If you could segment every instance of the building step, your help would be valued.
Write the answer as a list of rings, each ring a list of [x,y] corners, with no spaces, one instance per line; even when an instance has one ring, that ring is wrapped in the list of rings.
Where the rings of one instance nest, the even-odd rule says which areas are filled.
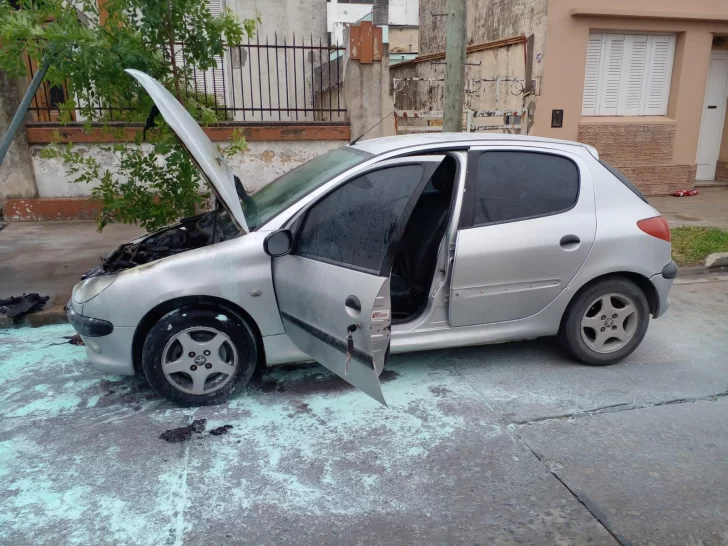
[[[695,187],[724,187],[728,186],[728,181],[717,181],[713,180],[715,181],[696,181],[695,183]]]

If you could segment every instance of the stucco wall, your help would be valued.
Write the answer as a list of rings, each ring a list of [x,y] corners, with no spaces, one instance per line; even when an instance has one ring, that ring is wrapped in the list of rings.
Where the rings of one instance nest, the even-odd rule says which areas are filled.
[[[523,45],[510,46],[469,54],[466,61],[480,66],[466,65],[466,78],[510,78],[525,79],[528,62],[532,71],[531,78],[537,81],[536,95],[524,98],[521,85],[504,83],[485,83],[465,98],[471,108],[478,110],[519,110],[527,106],[537,107],[539,84],[543,69],[542,54],[545,48],[547,0],[467,0],[467,44],[472,45],[521,35],[534,37],[533,53],[529,59],[525,58]],[[420,0],[420,55],[445,51],[447,22],[446,17],[432,15],[447,12],[447,0]],[[441,109],[445,84],[436,83],[431,86],[427,83],[419,83],[416,88],[420,104],[418,109]],[[421,63],[417,68],[417,77],[430,78],[444,78],[445,66],[429,63]],[[498,124],[502,121],[486,117],[481,124],[489,125]]]
[[[398,27],[390,26],[388,35],[389,37],[389,53],[413,52],[417,52],[419,45],[419,29],[416,27]]]
[[[545,25],[548,0],[467,0],[467,44],[471,44],[495,40],[517,35],[534,35],[535,41],[534,53],[543,52],[544,48],[546,29]],[[433,16],[432,13],[445,13],[447,9],[447,0],[420,0],[420,54],[427,54],[445,50],[446,36],[446,17]]]
[[[547,22],[548,33],[544,58],[543,75],[539,107],[536,112],[534,133],[538,135],[573,140],[578,138],[580,123],[584,121],[581,110],[586,60],[586,48],[590,29],[641,32],[653,32],[678,33],[668,111],[668,117],[676,121],[672,164],[690,166],[695,164],[703,101],[707,79],[713,33],[725,34],[728,30],[728,3],[723,0],[694,0],[688,3],[681,0],[611,0],[608,4],[601,0],[549,0]],[[551,109],[564,109],[563,128],[550,128]],[[599,14],[575,16],[573,10],[596,10]]]
[[[345,141],[322,141],[250,141],[248,151],[228,159],[230,165],[249,191],[255,191],[295,167],[329,150],[349,143]],[[32,164],[35,172],[38,196],[42,198],[53,197],[82,197],[90,195],[93,186],[88,184],[78,184],[71,182],[72,177],[67,176],[62,162],[54,159],[44,159],[40,157],[40,150],[44,147],[35,145],[31,147]],[[81,150],[96,158],[103,164],[111,166],[115,164],[111,154],[101,151],[97,145],[76,145],[74,149]]]

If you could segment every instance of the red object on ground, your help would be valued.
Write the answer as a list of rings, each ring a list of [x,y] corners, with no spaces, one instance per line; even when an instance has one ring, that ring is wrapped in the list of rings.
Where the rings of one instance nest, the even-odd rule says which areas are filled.
[[[693,190],[680,190],[676,191],[671,195],[678,197],[693,196],[698,194],[700,192],[696,189],[691,189]]]
[[[637,226],[644,232],[659,239],[669,242],[671,241],[671,235],[668,222],[661,216],[657,216],[650,218],[644,219],[637,222]]]

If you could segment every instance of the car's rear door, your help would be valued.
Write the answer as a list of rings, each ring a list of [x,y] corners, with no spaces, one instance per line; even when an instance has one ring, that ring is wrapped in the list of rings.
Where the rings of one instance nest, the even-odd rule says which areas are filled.
[[[417,199],[440,161],[425,159],[389,160],[343,183],[305,209],[292,223],[294,249],[291,254],[273,259],[273,277],[280,314],[287,333],[293,342],[304,352],[353,385],[379,401],[385,403],[378,378],[389,354],[391,314],[389,280],[393,257],[407,221]]]
[[[568,284],[583,264],[594,242],[596,230],[594,193],[588,164],[577,154],[563,149],[504,146],[490,146],[470,150],[468,171],[454,259],[450,298],[450,326],[463,326],[515,320],[536,314],[554,300]]]

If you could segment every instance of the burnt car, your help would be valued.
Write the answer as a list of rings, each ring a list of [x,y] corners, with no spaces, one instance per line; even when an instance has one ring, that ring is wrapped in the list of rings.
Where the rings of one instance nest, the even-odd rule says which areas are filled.
[[[76,284],[68,309],[69,320],[84,339],[91,364],[102,371],[130,375],[143,372],[157,393],[183,406],[221,403],[249,381],[258,366],[315,360],[380,402],[385,403],[378,378],[390,353],[484,344],[558,335],[569,354],[583,363],[600,366],[617,362],[631,354],[645,337],[650,318],[665,314],[677,268],[672,260],[669,225],[624,176],[600,160],[595,149],[579,143],[522,136],[481,134],[425,134],[374,139],[332,150],[296,168],[249,197],[217,148],[164,86],[142,72],[129,70],[152,97],[163,117],[191,154],[216,196],[217,208],[121,246]]]

